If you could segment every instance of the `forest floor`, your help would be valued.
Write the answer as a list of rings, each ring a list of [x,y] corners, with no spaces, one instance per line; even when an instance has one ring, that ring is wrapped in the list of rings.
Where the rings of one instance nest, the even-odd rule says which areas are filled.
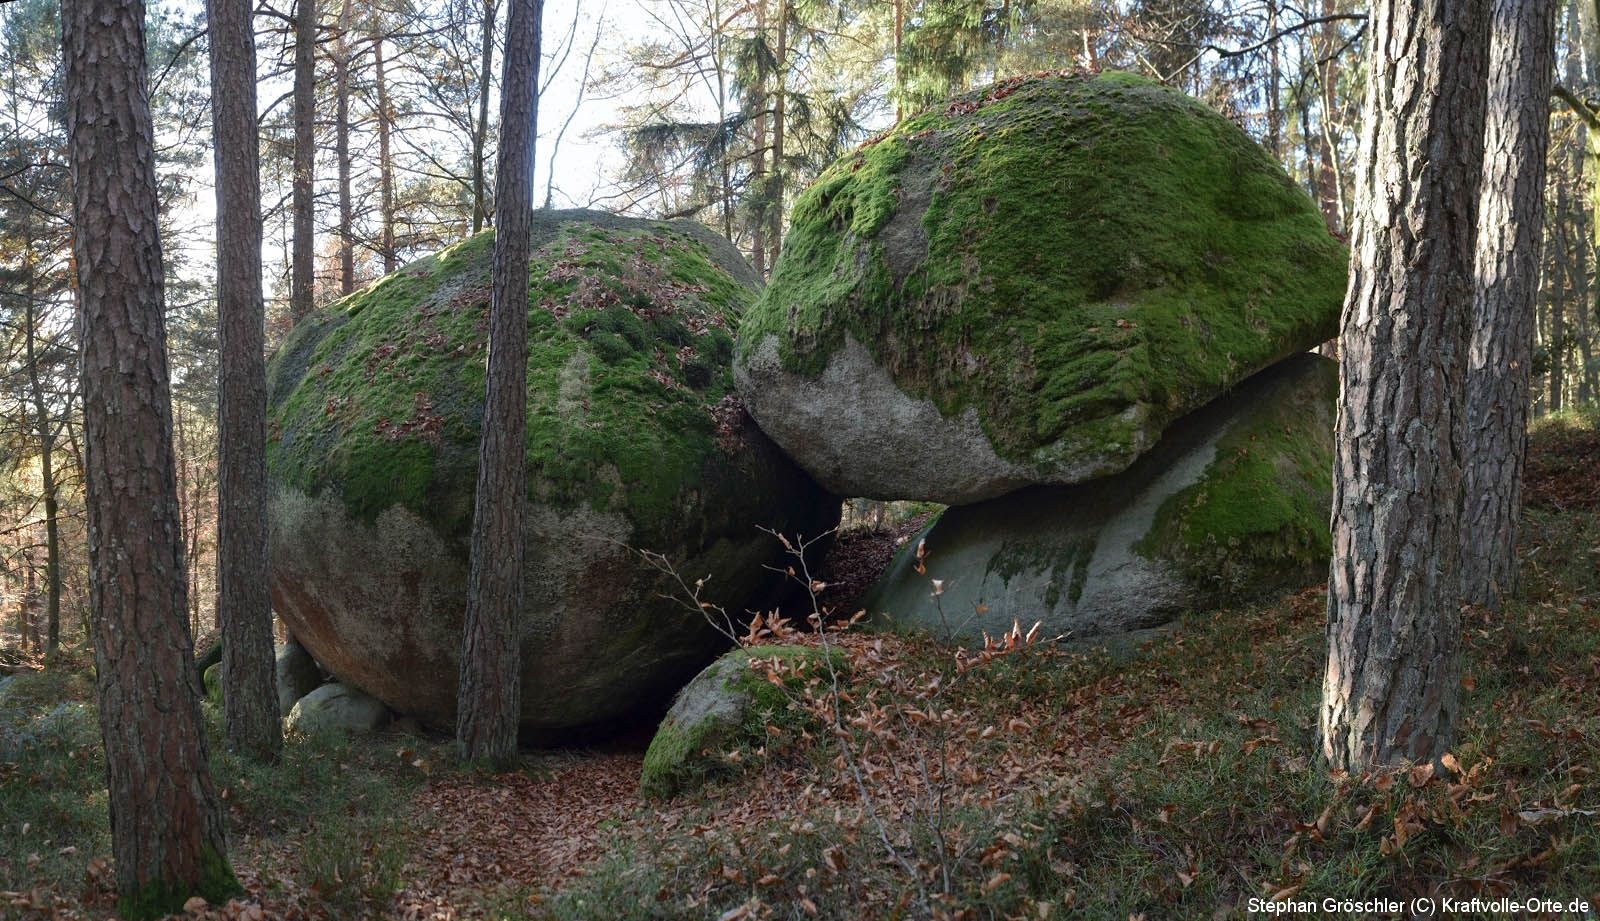
[[[861,919],[1231,918],[1252,915],[1252,899],[1309,902],[1337,917],[1407,917],[1421,897],[1447,917],[1554,917],[1578,900],[1600,908],[1600,500],[1600,424],[1593,418],[1542,424],[1527,469],[1523,592],[1499,615],[1466,610],[1459,741],[1440,776],[1425,768],[1349,777],[1320,768],[1315,748],[1323,658],[1324,589],[1315,586],[1267,603],[1183,620],[1176,629],[1118,653],[1000,637],[988,652],[959,654],[928,638],[850,631],[799,639],[841,647],[850,663],[844,679],[796,693],[793,708],[822,718],[725,754],[722,771],[701,789],[662,803],[639,796],[640,739],[594,750],[529,753],[519,771],[497,776],[456,769],[445,740],[397,734],[361,739],[291,737],[282,764],[264,768],[214,756],[231,815],[230,856],[247,892],[238,901],[194,910],[194,918]],[[35,672],[22,663],[0,711],[0,918],[103,918],[113,913],[105,798],[90,678],[79,666]],[[842,542],[839,583],[860,582],[903,534]],[[1442,899],[1546,901],[1518,913],[1488,904],[1451,911]],[[847,611],[855,602],[843,588],[834,600]]]

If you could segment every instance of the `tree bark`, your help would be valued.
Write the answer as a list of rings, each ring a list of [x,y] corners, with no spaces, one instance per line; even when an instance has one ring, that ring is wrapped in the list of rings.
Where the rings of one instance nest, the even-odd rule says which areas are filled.
[[[528,267],[530,255],[542,0],[510,0],[502,90],[499,147],[497,157],[496,219],[486,395],[471,542],[471,570],[458,698],[457,739],[460,757],[504,768],[514,764],[520,708],[522,587],[525,539]]]
[[[776,70],[774,77],[775,92],[773,110],[772,170],[766,193],[769,225],[767,267],[775,266],[781,248],[784,218],[786,138],[788,55],[788,41],[790,25],[790,13],[789,0],[779,0],[777,29]]]
[[[480,233],[488,220],[489,210],[487,200],[486,159],[487,138],[489,127],[489,102],[494,44],[494,32],[497,9],[496,0],[485,0],[482,39],[481,68],[479,74],[478,99],[478,117],[473,139],[472,180],[473,205],[472,210],[472,234]]]
[[[1331,18],[1337,12],[1335,0],[1323,0],[1322,14],[1327,20],[1320,31],[1321,43],[1314,43],[1319,60],[1318,75],[1320,106],[1317,181],[1317,198],[1327,223],[1332,229],[1349,231],[1345,194],[1337,161],[1337,143],[1334,135],[1339,109],[1337,91],[1339,68],[1336,54],[1340,41],[1337,22]]]
[[[373,50],[374,78],[377,103],[376,121],[380,191],[380,254],[385,275],[393,273],[399,267],[395,228],[395,175],[391,144],[391,134],[393,126],[393,111],[390,103],[383,43],[384,39],[378,28],[375,18],[371,38]]]
[[[294,74],[292,101],[295,139],[292,190],[293,234],[291,265],[290,319],[297,324],[314,309],[314,199],[315,161],[315,71],[314,54],[317,32],[317,0],[298,0],[295,21]]]
[[[751,262],[756,275],[763,280],[767,277],[767,229],[765,192],[767,187],[768,115],[767,73],[758,73],[749,94],[749,104],[753,111],[754,153],[751,182],[757,196],[756,204],[757,212],[752,223]],[[756,28],[757,41],[765,41],[767,0],[755,0]]]
[[[1479,287],[1468,362],[1463,459],[1462,599],[1498,610],[1502,596],[1516,590],[1516,534],[1520,511],[1532,358],[1532,334],[1544,230],[1544,200],[1556,19],[1556,0],[1495,0],[1490,57],[1483,184],[1479,207],[1480,234],[1476,262]]]
[[[24,321],[25,355],[40,453],[40,468],[46,531],[46,623],[45,650],[47,661],[54,659],[59,651],[62,578],[59,527],[59,489],[54,465],[55,429],[46,402],[43,383],[40,376],[37,343],[36,289],[31,239],[25,253],[27,284]]]
[[[229,747],[254,760],[275,761],[282,748],[282,732],[277,703],[268,575],[267,492],[264,454],[266,406],[264,308],[262,289],[262,244],[253,16],[251,0],[208,0],[208,14],[212,84],[213,143],[216,177],[217,281],[219,335],[217,615],[223,632],[224,733]]]
[[[1334,468],[1333,553],[1329,585],[1328,651],[1321,717],[1322,750],[1333,768],[1347,770],[1437,759],[1452,743],[1459,691],[1460,419],[1469,327],[1474,295],[1475,224],[1481,175],[1488,39],[1488,0],[1378,0],[1371,9],[1366,114],[1357,179],[1359,200],[1352,250],[1352,277],[1342,320],[1341,392]]]
[[[185,612],[187,588],[178,517],[163,309],[163,273],[141,0],[65,0],[62,12],[69,148],[74,199],[74,249],[80,301],[91,620],[93,625],[98,708],[105,753],[112,845],[122,917],[141,918],[177,912],[192,893],[220,903],[239,889],[226,859],[223,815],[209,772],[199,701],[201,693]]]
[[[339,294],[344,297],[355,291],[354,254],[354,222],[350,141],[350,113],[349,106],[351,65],[354,51],[350,38],[352,0],[343,0],[338,21],[338,40],[334,55],[336,116],[335,121],[335,145],[338,212],[338,254],[340,271]]]

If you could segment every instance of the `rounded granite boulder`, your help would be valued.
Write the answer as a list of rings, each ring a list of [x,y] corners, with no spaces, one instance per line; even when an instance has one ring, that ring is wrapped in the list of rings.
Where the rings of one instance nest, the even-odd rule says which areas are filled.
[[[632,220],[592,212],[539,212],[529,292],[528,432],[529,470],[526,494],[503,499],[528,502],[521,729],[534,741],[608,724],[641,709],[663,708],[673,692],[726,647],[702,615],[669,598],[677,583],[639,558],[638,550],[660,554],[689,582],[708,576],[703,595],[736,613],[766,600],[783,547],[760,528],[814,536],[834,527],[839,504],[777,450],[747,418],[731,379],[732,329],[756,292],[756,279],[733,247],[696,225]],[[485,233],[423,258],[301,322],[269,365],[270,578],[275,609],[319,663],[403,714],[444,729],[453,725],[469,563],[469,542],[484,387],[493,234]]]
[[[910,119],[830,167],[798,200],[771,282],[739,329],[735,374],[749,410],[765,431],[827,488],[841,495],[968,504],[1030,485],[1075,483],[1121,471],[1154,445],[1169,423],[1204,405],[1248,376],[1333,335],[1346,283],[1347,248],[1328,232],[1316,207],[1259,145],[1224,117],[1191,98],[1139,76],[1109,73],[1022,77],[971,92]]]

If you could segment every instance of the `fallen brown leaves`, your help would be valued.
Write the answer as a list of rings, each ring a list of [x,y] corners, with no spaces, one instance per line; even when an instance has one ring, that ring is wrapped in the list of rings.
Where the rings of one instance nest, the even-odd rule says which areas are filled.
[[[394,904],[396,918],[441,921],[478,916],[465,906],[478,901],[475,895],[487,891],[525,890],[530,893],[560,886],[599,854],[606,825],[624,817],[642,805],[637,791],[641,754],[634,752],[560,756],[562,764],[530,773],[452,776],[431,783],[417,800],[417,810],[431,819],[430,830],[413,854],[406,871],[407,885]]]

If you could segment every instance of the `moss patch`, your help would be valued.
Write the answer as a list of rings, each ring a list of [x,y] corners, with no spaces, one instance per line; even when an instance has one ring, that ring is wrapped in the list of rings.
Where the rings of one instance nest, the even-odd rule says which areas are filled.
[[[753,293],[753,279],[734,253],[687,225],[629,221],[583,211],[542,216],[536,228],[529,292],[528,428],[529,496],[556,507],[622,511],[637,524],[670,522],[708,457],[716,454],[720,430],[715,410],[731,393],[732,329]],[[471,511],[481,417],[492,260],[492,231],[420,260],[337,303],[298,326],[271,366],[268,462],[273,478],[312,496],[336,488],[353,517],[369,522],[391,505],[403,504],[447,536],[464,537]]]
[[[1204,105],[1148,80],[1125,74],[1024,77],[970,93],[912,119],[832,166],[799,200],[771,284],[739,329],[740,347],[747,352],[774,335],[784,367],[816,378],[848,335],[864,344],[907,394],[932,400],[947,417],[974,406],[997,453],[1016,462],[1052,463],[1108,453],[1132,460],[1171,419],[1204,404],[1253,372],[1332,335],[1346,284],[1347,249],[1328,234],[1313,203],[1248,135]]]
[[[209,847],[204,847],[201,859],[200,876],[192,885],[166,880],[154,880],[143,886],[122,893],[118,900],[118,914],[128,921],[143,921],[182,913],[184,904],[191,896],[200,895],[213,905],[220,905],[244,891],[234,875],[224,855]]]
[[[1257,409],[1219,439],[1215,458],[1201,481],[1166,499],[1149,534],[1135,547],[1139,552],[1176,563],[1193,584],[1212,587],[1214,604],[1240,600],[1243,586],[1255,593],[1267,588],[1313,584],[1325,573],[1332,546],[1328,522],[1333,458],[1333,401],[1338,389],[1336,363],[1307,357],[1304,363],[1314,367],[1313,377],[1285,398],[1259,400]]]
[[[828,679],[827,658],[821,648],[802,646],[758,646],[734,650],[717,661],[685,688],[674,707],[663,720],[646,753],[641,774],[641,789],[648,797],[667,798],[696,787],[729,767],[728,752],[766,746],[773,738],[769,728],[795,729],[809,721],[809,712],[802,704],[809,690]],[[839,650],[832,650],[833,669],[844,671],[847,659]]]

